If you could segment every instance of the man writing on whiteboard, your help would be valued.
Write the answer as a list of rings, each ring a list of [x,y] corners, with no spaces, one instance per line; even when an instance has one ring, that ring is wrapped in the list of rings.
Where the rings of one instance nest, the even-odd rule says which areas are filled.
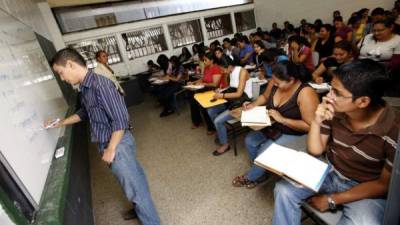
[[[335,211],[338,206],[343,206],[343,213],[337,225],[378,225],[383,223],[383,216],[385,205],[397,143],[396,142],[400,126],[400,114],[390,107],[382,98],[387,85],[388,78],[384,66],[371,60],[359,60],[342,66],[337,69],[331,82],[332,88],[317,109],[308,134],[308,153],[318,156],[325,153],[332,169],[325,179],[318,194],[303,187],[298,187],[284,180],[277,183],[274,190],[275,202],[273,225],[299,225],[301,218],[301,205],[304,201],[308,201],[310,205],[322,212],[329,210]]]
[[[72,85],[80,84],[82,107],[73,115],[59,122],[53,127],[59,127],[76,123],[88,119],[90,123],[91,131],[91,141],[98,143],[99,150],[102,155],[102,160],[108,164],[112,172],[117,178],[124,191],[127,198],[135,207],[136,212],[139,219],[143,225],[156,225],[160,224],[160,219],[152,201],[144,171],[135,156],[136,148],[134,139],[128,128],[129,115],[122,95],[117,90],[112,81],[102,76],[98,75],[87,69],[86,64],[82,56],[77,52],[70,48],[66,48],[57,52],[52,61],[52,67],[62,80]]]

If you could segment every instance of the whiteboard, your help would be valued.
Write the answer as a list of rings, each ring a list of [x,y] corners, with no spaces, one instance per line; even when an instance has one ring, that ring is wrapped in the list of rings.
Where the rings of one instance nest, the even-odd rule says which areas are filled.
[[[12,174],[36,209],[39,203],[58,138],[63,132],[59,129],[44,130],[42,126],[45,119],[59,117],[64,117],[68,108],[48,63],[32,29],[6,13],[0,9],[0,116],[1,120],[0,133],[0,156]]]

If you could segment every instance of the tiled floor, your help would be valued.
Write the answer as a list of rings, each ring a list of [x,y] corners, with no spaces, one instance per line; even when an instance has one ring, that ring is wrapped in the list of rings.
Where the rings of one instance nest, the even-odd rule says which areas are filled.
[[[129,108],[134,127],[134,134],[137,144],[137,157],[146,171],[150,186],[152,195],[163,224],[168,225],[215,225],[267,225],[271,223],[271,217],[273,209],[273,182],[266,183],[254,189],[236,188],[231,185],[231,181],[234,176],[242,174],[249,168],[249,163],[243,143],[244,136],[239,137],[238,143],[239,153],[237,157],[233,156],[233,151],[218,157],[212,156],[211,152],[216,148],[212,137],[206,135],[206,129],[202,126],[195,130],[191,129],[189,108],[184,108],[180,115],[175,114],[165,118],[159,118],[160,109],[151,97],[147,97],[145,103]],[[130,207],[116,181],[97,153],[93,146],[90,150],[94,217],[97,225],[115,225],[138,224],[137,220],[129,221],[123,221],[120,212]]]

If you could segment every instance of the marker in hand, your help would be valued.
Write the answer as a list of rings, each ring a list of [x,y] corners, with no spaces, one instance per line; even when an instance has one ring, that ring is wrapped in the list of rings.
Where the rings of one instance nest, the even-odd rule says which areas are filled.
[[[61,120],[60,118],[56,118],[56,119],[48,123],[49,124],[45,126],[45,129],[49,129],[52,128],[58,124]]]

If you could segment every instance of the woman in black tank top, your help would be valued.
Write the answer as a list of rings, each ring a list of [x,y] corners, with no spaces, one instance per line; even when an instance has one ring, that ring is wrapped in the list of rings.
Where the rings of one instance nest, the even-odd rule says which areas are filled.
[[[274,66],[272,76],[266,91],[253,102],[244,104],[244,108],[247,109],[262,105],[266,105],[271,121],[274,121],[273,125],[260,131],[252,131],[246,136],[245,141],[250,160],[253,162],[256,157],[269,147],[273,142],[279,144],[283,144],[294,140],[300,136],[307,133],[308,131],[316,109],[319,103],[318,97],[314,90],[306,84],[303,84],[300,80],[301,75],[297,66],[291,62],[281,62]],[[253,188],[260,182],[266,178],[266,173],[264,169],[253,165],[251,169],[243,176],[237,176],[233,181],[233,185],[237,187],[245,186],[248,188]]]

